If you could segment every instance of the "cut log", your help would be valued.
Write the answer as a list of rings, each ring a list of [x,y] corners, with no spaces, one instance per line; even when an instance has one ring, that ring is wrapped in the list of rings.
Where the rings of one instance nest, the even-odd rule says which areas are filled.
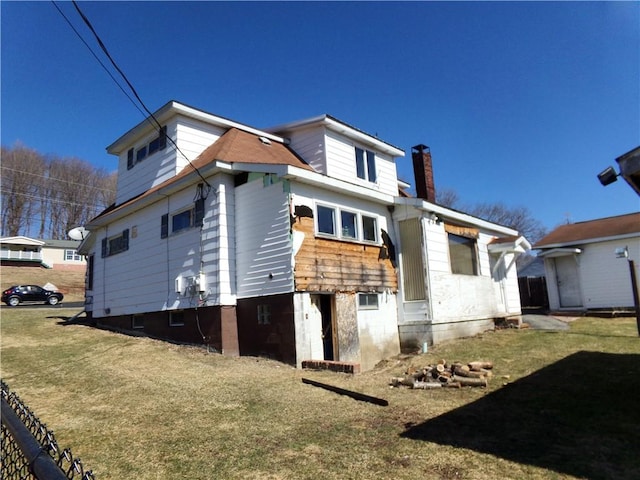
[[[491,369],[493,368],[493,364],[492,362],[484,361],[476,361],[472,362],[469,362],[468,365],[471,370],[487,369]]]
[[[469,378],[481,378],[485,377],[485,373],[478,371],[464,370],[460,369],[455,372],[455,376],[456,375]]]
[[[459,382],[463,386],[476,386],[487,387],[488,383],[486,378],[471,378],[454,375],[451,379],[455,382]]]
[[[431,389],[442,388],[442,384],[438,382],[416,382],[413,387],[415,389]]]
[[[450,382],[442,384],[442,387],[451,388],[461,388],[461,386],[460,382],[454,381],[450,381]]]
[[[439,363],[435,366],[435,370],[440,374],[446,370],[444,364],[445,363]]]

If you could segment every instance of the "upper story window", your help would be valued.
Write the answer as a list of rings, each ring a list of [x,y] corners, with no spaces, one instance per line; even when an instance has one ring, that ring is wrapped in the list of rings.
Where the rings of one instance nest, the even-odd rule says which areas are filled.
[[[323,205],[316,205],[316,216],[317,220],[316,229],[317,233],[323,236],[329,236],[347,240],[378,243],[378,233],[377,218],[357,212],[349,210],[343,210],[336,207]]]
[[[129,229],[125,229],[121,234],[102,239],[101,257],[104,258],[126,251],[129,247]]]
[[[158,136],[154,138],[147,144],[145,144],[136,149],[132,148],[127,152],[127,168],[128,170],[132,169],[135,165],[154,153],[163,149],[166,148],[166,140],[167,136],[166,131],[166,126],[163,126],[160,130]]]
[[[374,152],[357,147],[355,147],[356,171],[358,178],[374,183],[377,181],[375,156]]]

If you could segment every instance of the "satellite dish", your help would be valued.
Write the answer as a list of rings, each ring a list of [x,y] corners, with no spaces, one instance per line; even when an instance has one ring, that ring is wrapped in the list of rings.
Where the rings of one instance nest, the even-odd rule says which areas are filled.
[[[72,229],[68,232],[68,235],[71,239],[76,240],[84,240],[88,233],[88,230],[81,226],[79,226]]]

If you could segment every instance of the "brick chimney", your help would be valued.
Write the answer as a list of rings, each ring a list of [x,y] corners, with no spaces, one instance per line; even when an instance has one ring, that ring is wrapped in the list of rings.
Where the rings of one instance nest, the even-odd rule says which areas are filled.
[[[420,144],[412,147],[412,156],[416,190],[417,196],[431,203],[435,203],[436,199],[436,195],[433,172],[432,160],[429,147],[425,145]]]

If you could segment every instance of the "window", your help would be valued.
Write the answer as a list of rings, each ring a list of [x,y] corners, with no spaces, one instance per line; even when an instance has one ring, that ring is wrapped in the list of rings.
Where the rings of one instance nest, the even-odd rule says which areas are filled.
[[[369,294],[360,293],[358,296],[358,309],[363,310],[376,310],[379,308],[378,303],[378,293]]]
[[[362,215],[362,222],[363,240],[373,242],[377,242],[377,223],[376,218]]]
[[[402,270],[402,279],[404,300],[409,301],[426,300],[426,292],[425,275],[422,242],[422,231],[419,219],[415,218],[402,221],[399,224],[399,232],[402,249],[401,262]]]
[[[375,159],[375,155],[374,152],[357,147],[355,147],[356,169],[357,177],[366,180],[370,182],[375,183],[377,179]]]
[[[269,304],[262,304],[257,306],[257,321],[259,325],[267,325],[271,323],[271,309]]]
[[[86,282],[87,290],[93,290],[94,267],[94,255],[90,255],[87,260]]]
[[[341,211],[341,218],[342,238],[357,239],[357,231],[356,227],[357,219],[357,214],[351,212],[345,211]]]
[[[172,216],[172,233],[176,233],[183,230],[190,228],[194,226],[194,209],[190,207],[190,209],[183,211]]]
[[[169,313],[169,326],[183,326],[184,324],[184,312],[182,311],[172,311],[170,312]]]
[[[144,327],[144,316],[142,315],[132,315],[132,328],[135,329],[143,329]]]
[[[160,130],[159,134],[148,143],[135,150],[132,148],[127,151],[127,169],[129,170],[147,157],[157,152],[166,148],[166,141],[167,137],[166,132],[166,126],[163,126]]]
[[[81,255],[80,255],[76,252],[78,251],[66,249],[68,250],[65,250],[64,255],[65,261],[81,261],[82,259]]]
[[[126,229],[119,235],[106,238],[102,239],[102,246],[101,253],[102,259],[128,250],[129,246],[129,231],[130,230]]]
[[[377,217],[368,216],[357,212],[321,205],[316,205],[317,229],[317,233],[348,240],[378,243],[377,226]],[[336,225],[336,219],[339,219],[340,223]]]
[[[478,275],[477,251],[475,238],[470,238],[450,233],[448,233],[449,253],[450,256],[451,270],[453,274]]]
[[[333,208],[317,205],[317,223],[318,232],[330,235],[336,235],[335,226],[335,209]]]

